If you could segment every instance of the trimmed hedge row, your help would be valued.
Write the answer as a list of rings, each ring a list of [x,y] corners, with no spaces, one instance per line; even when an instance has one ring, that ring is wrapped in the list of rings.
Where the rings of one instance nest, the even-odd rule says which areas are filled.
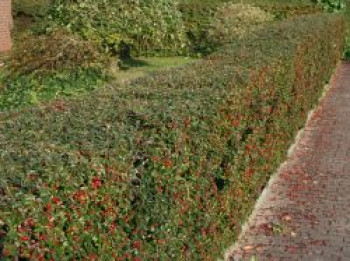
[[[255,201],[271,175],[283,160],[297,130],[303,126],[307,113],[317,101],[343,50],[344,22],[340,16],[323,14],[299,18],[275,24],[232,44],[226,46],[206,59],[191,65],[136,80],[129,86],[118,85],[97,91],[90,98],[66,101],[55,101],[48,105],[15,113],[1,114],[0,137],[0,220],[1,232],[4,236],[4,255],[9,259],[19,256],[23,258],[65,260],[184,260],[212,260],[234,241],[242,223],[249,214]]]

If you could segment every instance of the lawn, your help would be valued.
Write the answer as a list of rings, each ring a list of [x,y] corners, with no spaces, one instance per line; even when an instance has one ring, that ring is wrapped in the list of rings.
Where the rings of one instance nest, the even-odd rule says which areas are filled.
[[[197,59],[190,57],[172,56],[174,57],[138,57],[135,59],[128,60],[123,62],[120,69],[113,70],[112,76],[116,80],[122,82],[128,81],[130,80],[163,70],[169,69],[190,63],[197,61]]]

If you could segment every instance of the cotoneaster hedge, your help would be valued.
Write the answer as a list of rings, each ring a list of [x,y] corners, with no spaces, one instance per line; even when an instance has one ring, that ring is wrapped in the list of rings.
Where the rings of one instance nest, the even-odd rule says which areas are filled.
[[[1,233],[4,237],[4,260],[13,260],[15,256],[35,260],[212,260],[234,241],[242,223],[249,214],[255,201],[271,175],[283,160],[287,149],[306,118],[307,113],[315,104],[341,55],[343,47],[344,23],[340,16],[324,14],[298,18],[273,25],[237,42],[228,45],[204,60],[188,66],[137,80],[128,86],[117,85],[94,93],[84,99],[51,102],[47,105],[18,112],[1,114],[0,135],[0,215]]]

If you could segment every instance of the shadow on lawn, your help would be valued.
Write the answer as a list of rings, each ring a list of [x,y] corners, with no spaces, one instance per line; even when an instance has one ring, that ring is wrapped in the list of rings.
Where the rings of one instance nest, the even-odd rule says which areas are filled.
[[[119,66],[121,70],[127,70],[131,68],[137,68],[150,66],[150,64],[146,61],[140,59],[130,58],[128,59],[123,59],[123,60],[119,62]]]

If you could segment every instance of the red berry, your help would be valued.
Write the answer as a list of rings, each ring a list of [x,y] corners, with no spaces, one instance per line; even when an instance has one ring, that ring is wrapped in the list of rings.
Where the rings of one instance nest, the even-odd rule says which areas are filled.
[[[45,208],[46,208],[46,212],[50,212],[52,207],[51,208],[51,204],[49,203],[48,203]]]
[[[48,238],[47,237],[45,234],[41,234],[39,237],[39,240],[44,241]]]
[[[21,239],[23,241],[28,241],[29,239],[29,237],[27,236],[22,236]]]
[[[95,176],[92,180],[92,184],[91,184],[94,189],[98,189],[102,184],[102,180],[100,178],[96,177]]]
[[[57,197],[53,197],[52,199],[52,203],[57,204],[61,203],[60,202],[60,199]]]
[[[172,161],[168,158],[166,158],[164,162],[164,165],[166,169],[168,169],[172,167],[173,166]]]

